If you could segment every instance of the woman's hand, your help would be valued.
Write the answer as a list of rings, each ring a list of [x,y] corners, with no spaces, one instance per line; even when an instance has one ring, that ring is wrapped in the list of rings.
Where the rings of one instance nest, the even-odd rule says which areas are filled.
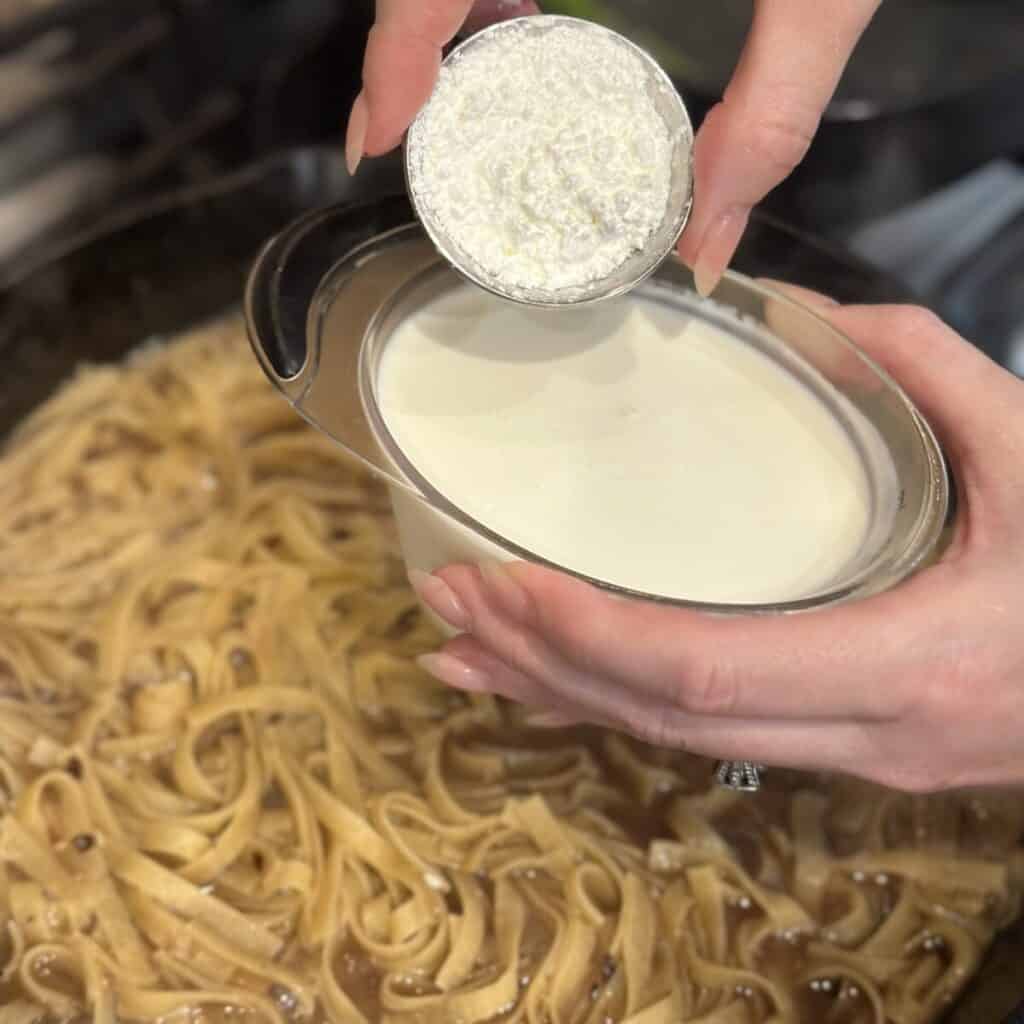
[[[377,156],[387,152],[399,144],[406,130],[431,94],[439,72],[442,50],[462,28],[476,29],[497,21],[538,12],[537,5],[530,0],[376,0],[376,22],[369,35],[363,69],[363,88],[355,101],[349,118],[346,140],[346,157],[350,173],[354,174],[363,155]]]
[[[541,723],[601,722],[652,742],[715,757],[848,773],[914,792],[977,785],[1024,783],[1024,385],[923,310],[909,307],[846,307],[824,304],[820,313],[894,375],[930,420],[946,446],[961,491],[954,542],[940,561],[889,592],[852,604],[789,616],[724,618],[618,598],[559,573],[523,563],[483,568],[455,566],[413,581],[421,595],[445,620],[466,632],[423,660],[427,669],[452,686],[498,693],[546,712]]]
[[[697,135],[695,159],[695,202],[689,223],[680,243],[680,254],[695,273],[699,290],[709,293],[734,255],[753,206],[788,176],[804,156],[856,42],[881,0],[759,0],[747,43],[722,102],[712,109]],[[363,155],[377,156],[394,148],[434,88],[443,49],[464,24],[473,29],[497,20],[538,12],[530,0],[377,0],[377,19],[369,37],[363,72],[363,88],[352,109],[347,132],[346,157],[353,174]],[[700,18],[700,2],[689,0],[686,16]]]

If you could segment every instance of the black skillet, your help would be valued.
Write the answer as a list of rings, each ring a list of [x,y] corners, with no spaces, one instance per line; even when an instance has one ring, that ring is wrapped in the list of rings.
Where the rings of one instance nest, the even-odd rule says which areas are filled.
[[[332,149],[306,149],[279,155],[208,186],[181,192],[117,215],[96,230],[60,248],[17,274],[0,295],[0,439],[65,381],[80,363],[117,360],[149,338],[172,336],[240,303],[246,272],[261,243],[292,220],[315,207],[346,200],[362,204],[358,219],[369,237],[385,226],[373,201],[402,190],[402,167],[392,159],[365,162],[356,179],[349,178],[340,155]],[[842,301],[885,302],[905,299],[899,286],[840,251],[798,233],[759,213],[754,219],[736,260],[737,269],[751,275],[787,280],[831,294]],[[987,959],[983,970],[947,1018],[947,1024],[999,1024],[1024,992],[1019,969],[1024,960],[1024,923],[1001,937]]]

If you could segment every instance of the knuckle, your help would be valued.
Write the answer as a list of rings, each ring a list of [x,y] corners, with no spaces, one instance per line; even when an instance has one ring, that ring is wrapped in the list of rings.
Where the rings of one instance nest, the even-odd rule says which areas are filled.
[[[867,693],[873,700],[873,721],[912,730],[928,729],[939,730],[954,727],[966,710],[965,702],[978,693],[979,675],[985,676],[976,647],[963,641],[959,624],[945,615],[939,615],[920,633],[908,638],[911,663],[908,671],[891,674],[882,686],[873,687]]]
[[[675,702],[680,710],[694,715],[722,715],[732,713],[737,703],[737,685],[735,673],[721,660],[710,660],[705,662],[694,661],[685,666],[680,676],[675,695]]]
[[[816,121],[809,122],[805,116],[798,115],[790,117],[783,116],[755,121],[750,127],[747,139],[747,146],[755,158],[768,166],[777,177],[787,177],[801,162],[809,150],[816,128]]]
[[[916,721],[926,723],[933,728],[946,728],[957,722],[963,712],[962,691],[958,681],[959,673],[953,670],[936,674],[920,683],[908,696],[902,717],[904,721]]]
[[[864,716],[868,721],[878,723],[897,723],[920,718],[926,714],[929,697],[927,687],[923,687],[918,680],[909,678],[895,682],[885,686],[866,688],[862,696],[864,703]]]
[[[930,310],[920,306],[905,305],[896,307],[894,311],[894,323],[897,330],[906,337],[913,338],[934,336],[938,332],[946,330],[945,325],[939,316]]]
[[[971,705],[978,701],[983,701],[989,693],[991,681],[1000,678],[1000,653],[987,646],[982,650],[971,644],[964,645],[953,641],[937,647],[931,660],[924,665],[909,689],[905,720],[918,722],[934,731],[953,729],[971,712]]]

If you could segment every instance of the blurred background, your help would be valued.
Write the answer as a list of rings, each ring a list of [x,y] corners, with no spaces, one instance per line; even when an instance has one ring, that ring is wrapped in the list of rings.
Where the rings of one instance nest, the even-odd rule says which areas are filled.
[[[9,276],[62,240],[150,195],[212,179],[257,157],[305,142],[340,142],[349,105],[357,92],[363,44],[372,16],[372,0],[0,0],[0,278]],[[1024,0],[887,0],[855,55],[805,165],[764,204],[774,215],[809,234],[837,242],[884,270],[1011,369],[1024,376]],[[548,0],[545,10],[587,17],[610,25],[651,49],[671,73],[698,122],[728,81],[751,16],[751,0]]]

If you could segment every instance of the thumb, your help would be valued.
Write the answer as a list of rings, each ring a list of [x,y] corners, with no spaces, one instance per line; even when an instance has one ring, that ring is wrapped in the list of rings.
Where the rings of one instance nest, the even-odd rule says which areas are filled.
[[[972,471],[985,464],[1002,464],[1008,459],[1015,461],[1021,457],[1020,430],[1013,427],[1021,420],[1021,382],[956,333],[932,312],[918,306],[869,306],[821,307],[816,312],[851,340],[895,380],[933,426],[954,462]]]
[[[698,287],[705,295],[713,289],[737,248],[752,207],[789,175],[804,157],[848,58],[881,0],[759,0],[748,39],[724,98],[708,115],[696,139],[694,210],[680,244],[680,255],[694,270]]]
[[[761,279],[761,283],[816,314],[849,339],[857,348],[838,347],[819,362],[834,380],[864,384],[863,354],[888,373],[920,410],[940,436],[948,453],[958,462],[977,472],[979,452],[989,457],[981,463],[991,462],[993,454],[1000,454],[998,461],[1021,462],[1022,432],[1013,425],[1021,423],[1021,382],[946,325],[940,318],[925,308],[906,305],[841,306],[827,296],[786,283]],[[769,299],[765,300],[765,321],[783,336],[799,334],[804,314],[786,302]]]

